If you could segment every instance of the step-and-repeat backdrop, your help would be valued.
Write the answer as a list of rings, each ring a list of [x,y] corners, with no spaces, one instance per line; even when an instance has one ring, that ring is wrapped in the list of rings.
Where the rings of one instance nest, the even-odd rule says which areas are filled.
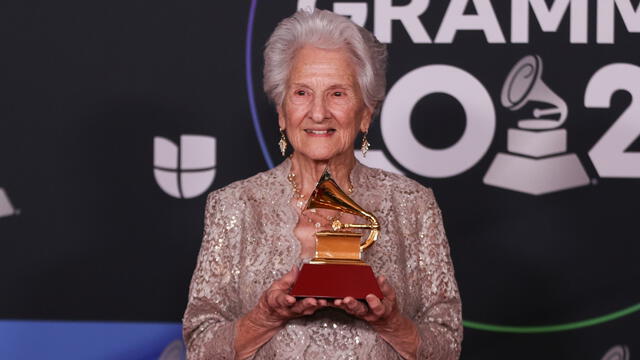
[[[463,301],[465,332],[462,359],[632,359],[640,354],[639,218],[640,210],[640,8],[637,0],[521,0],[229,1],[118,1],[8,2],[2,12],[3,70],[0,127],[0,320],[0,358],[180,359],[183,355],[179,323],[186,303],[188,286],[200,243],[206,193],[279,164],[277,115],[261,90],[263,45],[278,21],[302,6],[334,10],[371,30],[389,48],[388,96],[369,134],[372,147],[364,163],[405,175],[433,188],[442,208]]]

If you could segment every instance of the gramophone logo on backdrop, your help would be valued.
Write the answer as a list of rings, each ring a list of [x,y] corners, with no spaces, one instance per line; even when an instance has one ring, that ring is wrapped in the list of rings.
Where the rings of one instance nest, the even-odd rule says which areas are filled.
[[[518,110],[531,102],[550,104],[552,107],[541,109],[536,107],[533,111],[533,118],[520,119],[517,123],[517,127],[508,129],[507,138],[507,153],[498,153],[483,180],[485,184],[535,195],[539,195],[586,185],[591,182],[578,158],[574,153],[567,153],[567,131],[561,127],[567,118],[568,112],[567,104],[542,81],[542,59],[537,55],[523,57],[511,70],[502,88],[501,97],[502,105],[512,111]],[[552,119],[548,116],[557,116],[557,119]]]
[[[11,203],[7,194],[2,187],[1,189],[0,187],[0,218],[9,216],[17,214],[14,208]]]
[[[607,351],[607,353],[603,356],[601,360],[629,360],[630,358],[630,352],[628,346],[624,345],[616,345]]]
[[[179,147],[168,139],[161,137],[154,137],[154,176],[160,188],[172,197],[186,199],[197,197],[205,192],[211,185],[216,175],[216,138],[202,135],[181,135]]]

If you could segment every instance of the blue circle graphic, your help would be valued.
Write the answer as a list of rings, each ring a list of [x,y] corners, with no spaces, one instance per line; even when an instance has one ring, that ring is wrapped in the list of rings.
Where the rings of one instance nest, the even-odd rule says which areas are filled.
[[[274,165],[266,146],[266,142],[261,128],[255,100],[255,95],[253,86],[252,57],[252,44],[253,30],[257,0],[251,0],[249,16],[247,27],[246,42],[245,60],[246,82],[252,121],[262,154],[266,163],[269,168],[273,168]]]

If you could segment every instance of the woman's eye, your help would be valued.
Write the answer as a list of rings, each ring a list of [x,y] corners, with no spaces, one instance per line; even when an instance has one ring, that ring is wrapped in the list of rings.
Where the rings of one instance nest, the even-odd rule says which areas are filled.
[[[298,90],[294,93],[299,96],[303,96],[306,95],[306,91],[302,90]]]
[[[334,91],[334,96],[339,97],[344,95],[344,93],[339,91],[335,92]]]

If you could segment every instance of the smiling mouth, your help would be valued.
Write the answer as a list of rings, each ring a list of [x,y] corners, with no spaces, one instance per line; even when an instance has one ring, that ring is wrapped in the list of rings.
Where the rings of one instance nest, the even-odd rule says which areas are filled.
[[[318,135],[328,135],[333,133],[337,130],[333,129],[316,130],[310,129],[305,129],[304,131],[309,134]]]

